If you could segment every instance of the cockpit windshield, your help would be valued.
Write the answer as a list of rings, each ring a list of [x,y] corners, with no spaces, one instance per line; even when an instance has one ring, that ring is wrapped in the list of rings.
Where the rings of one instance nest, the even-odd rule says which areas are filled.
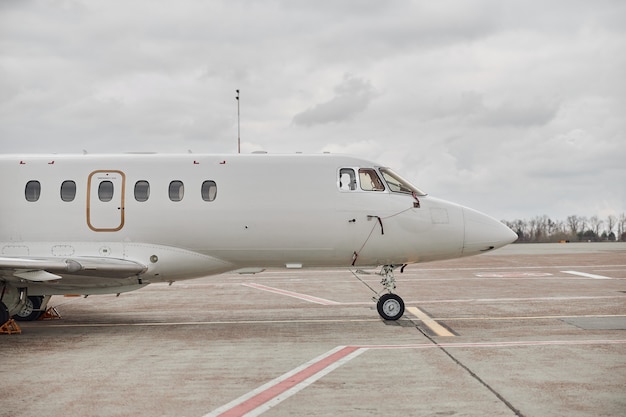
[[[381,173],[390,190],[393,192],[412,194],[416,196],[424,196],[427,194],[423,192],[389,168],[380,168],[379,170]]]

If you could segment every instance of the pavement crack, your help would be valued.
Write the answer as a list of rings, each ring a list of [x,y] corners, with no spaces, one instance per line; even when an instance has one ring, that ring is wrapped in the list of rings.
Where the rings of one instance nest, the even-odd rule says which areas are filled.
[[[481,378],[467,366],[454,356],[449,350],[442,346],[429,334],[419,327],[417,327],[420,332],[432,343],[436,346],[455,363],[463,369],[474,379],[487,389],[494,395],[508,408],[518,417],[525,417],[520,410],[514,407],[512,403],[508,401],[508,400]]]

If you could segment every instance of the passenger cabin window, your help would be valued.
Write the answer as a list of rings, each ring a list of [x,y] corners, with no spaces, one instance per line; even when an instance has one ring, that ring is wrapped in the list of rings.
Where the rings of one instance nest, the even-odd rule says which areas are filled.
[[[347,191],[356,190],[357,185],[356,184],[356,177],[354,169],[348,168],[341,168],[339,174],[339,186],[340,190]]]
[[[209,202],[214,201],[216,197],[217,191],[217,187],[215,181],[211,181],[207,180],[202,183],[201,190],[202,199]]]
[[[25,197],[27,201],[31,202],[35,202],[39,199],[41,191],[41,186],[39,181],[33,180],[32,181],[28,181],[25,188]]]
[[[110,181],[106,180],[108,181],[103,181],[99,184],[98,191],[98,196],[100,201],[105,202],[109,202],[113,199],[114,191],[114,184]]]
[[[388,168],[380,168],[381,173],[390,190],[393,192],[412,194],[416,196],[425,196],[426,194],[414,186],[409,182],[396,173],[392,170]]]
[[[367,191],[384,191],[384,186],[381,180],[378,175],[374,169],[365,169],[361,168],[363,169],[359,169],[359,176],[360,186],[362,190]]]
[[[177,181],[172,181],[169,186],[169,197],[171,201],[177,202],[182,200],[184,195],[184,185],[182,181],[175,180]]]
[[[74,200],[76,195],[76,184],[75,182],[70,180],[65,180],[61,185],[60,192],[60,196],[63,202],[70,202]]]
[[[136,182],[134,189],[134,194],[136,201],[140,202],[144,202],[148,200],[150,192],[150,187],[149,182],[144,180],[141,180]]]

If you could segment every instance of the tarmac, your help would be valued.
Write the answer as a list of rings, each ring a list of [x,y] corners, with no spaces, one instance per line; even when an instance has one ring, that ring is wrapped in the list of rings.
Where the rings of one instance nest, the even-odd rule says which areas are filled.
[[[380,320],[370,290],[348,270],[272,270],[254,275],[225,274],[172,284],[152,284],[141,290],[117,296],[53,297],[51,303],[63,319],[20,323],[22,335],[0,335],[1,353],[0,416],[13,416],[269,416],[626,416],[626,243],[517,244],[477,257],[408,266],[401,275],[397,270],[398,291],[408,309],[396,323]],[[359,275],[369,285],[379,291],[379,275]]]

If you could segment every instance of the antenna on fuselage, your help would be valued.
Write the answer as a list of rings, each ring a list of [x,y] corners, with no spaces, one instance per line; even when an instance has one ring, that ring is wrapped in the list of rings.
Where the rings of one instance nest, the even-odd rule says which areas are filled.
[[[239,154],[240,152],[240,98],[239,93],[240,95],[240,90],[238,89],[236,90],[237,96],[236,95],[237,105],[237,119],[238,129],[237,146],[237,150]]]

